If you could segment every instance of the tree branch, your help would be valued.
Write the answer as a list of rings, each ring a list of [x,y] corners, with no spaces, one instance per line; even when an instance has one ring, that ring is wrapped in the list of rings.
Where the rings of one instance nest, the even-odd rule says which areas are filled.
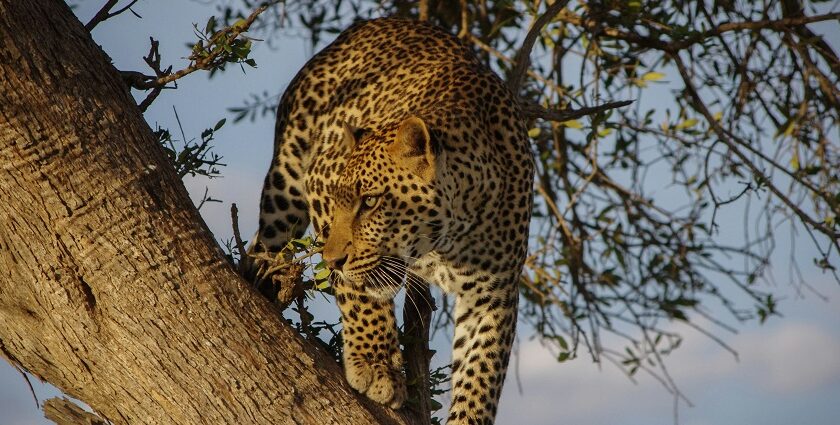
[[[133,0],[126,6],[112,13],[110,11],[118,2],[120,0],[108,0],[92,19],[85,25],[85,29],[89,32],[97,25],[102,22],[124,12],[134,5],[139,0]]]
[[[822,15],[797,17],[774,20],[767,20],[723,23],[710,30],[695,34],[690,36],[685,39],[670,43],[670,48],[677,50],[682,50],[707,38],[717,36],[725,33],[734,31],[753,30],[772,29],[778,31],[784,31],[793,27],[803,26],[812,23],[840,19],[840,12],[835,12]]]
[[[239,261],[237,265],[238,272],[242,277],[247,277],[250,270],[253,265],[253,259],[248,254],[245,248],[245,245],[241,237],[239,226],[238,209],[236,204],[232,203],[230,208],[231,216],[232,228],[236,251],[239,256]]]
[[[107,421],[98,416],[83,409],[79,406],[68,399],[63,397],[55,397],[45,401],[43,409],[46,418],[54,422],[58,425],[107,425]]]
[[[807,25],[807,24],[831,20],[835,20],[840,19],[840,12],[836,12],[821,15],[793,17],[774,20],[768,20],[752,21],[723,23],[712,29],[701,34],[705,37],[714,36],[726,32],[742,30],[752,30],[768,28],[781,31],[791,27]]]
[[[536,19],[526,36],[521,47],[517,53],[514,59],[515,64],[507,83],[509,89],[514,93],[518,93],[526,72],[530,66],[530,55],[537,38],[545,26],[565,7],[569,0],[558,0],[548,8],[545,13]]]
[[[218,60],[227,53],[225,49],[218,47],[205,57],[200,57],[195,53],[191,54],[188,58],[192,62],[189,66],[173,73],[167,71],[165,75],[159,76],[155,78],[150,77],[146,79],[138,78],[128,80],[132,87],[143,90],[161,88],[167,84],[175,81],[198,70],[209,70],[219,65]],[[207,49],[216,46],[222,39],[229,43],[233,40],[237,39],[241,34],[248,31],[258,16],[268,9],[271,4],[264,4],[256,9],[243,21],[239,23],[225,28],[215,33],[207,43]]]
[[[631,104],[635,101],[629,100],[612,102],[590,107],[584,107],[577,109],[565,109],[561,110],[545,108],[535,103],[523,99],[522,110],[525,117],[531,119],[542,119],[550,121],[561,122],[567,121],[589,115],[595,114],[609,110],[626,106]]]
[[[683,39],[671,41],[666,41],[651,37],[647,37],[621,30],[616,28],[603,26],[601,22],[590,18],[584,18],[573,13],[561,13],[559,19],[570,24],[578,26],[592,33],[601,33],[611,38],[623,40],[641,46],[672,53],[688,48],[710,37],[718,36],[728,32],[747,30],[771,29],[781,31],[794,27],[802,26],[811,23],[833,20],[840,18],[840,12],[808,17],[785,18],[776,20],[767,20],[723,23],[710,30],[693,34]]]
[[[471,34],[468,34],[468,39],[476,46],[480,49],[485,51],[494,57],[509,64],[514,64],[514,60],[504,54],[498,50],[487,44],[477,37]],[[529,69],[528,69],[525,74],[544,84],[557,94],[563,96],[567,95],[567,92],[561,87],[557,86],[554,82],[535,72]]]
[[[741,151],[731,137],[732,135],[725,130],[713,116],[706,106],[695,87],[687,68],[678,54],[672,54],[671,56],[680,73],[693,108],[703,116],[723,143],[746,165],[755,176],[764,176],[763,172]],[[767,179],[765,179],[767,188],[803,222],[829,237],[833,244],[837,245],[840,234],[828,227],[824,223],[818,222],[805,212]],[[816,192],[819,196],[822,192]]]
[[[416,405],[412,402],[409,407],[424,425],[431,424],[430,416],[431,412],[430,403],[431,399],[429,371],[431,356],[429,349],[429,334],[433,311],[436,309],[428,284],[416,282],[410,277],[406,292],[406,298],[403,309],[404,325],[404,354],[406,365],[406,378],[409,385],[409,400],[416,401]]]

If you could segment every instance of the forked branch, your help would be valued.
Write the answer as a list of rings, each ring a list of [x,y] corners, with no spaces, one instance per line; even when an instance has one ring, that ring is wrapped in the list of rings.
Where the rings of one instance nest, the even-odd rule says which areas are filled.
[[[109,0],[103,6],[85,26],[85,29],[89,32],[93,30],[95,26],[104,21],[120,14],[131,8],[139,0],[132,0],[128,5],[113,12],[110,11],[117,4],[119,0]]]

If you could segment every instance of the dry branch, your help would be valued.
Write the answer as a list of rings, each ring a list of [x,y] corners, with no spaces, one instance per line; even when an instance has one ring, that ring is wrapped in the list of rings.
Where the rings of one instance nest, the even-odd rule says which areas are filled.
[[[560,110],[556,109],[548,109],[532,102],[523,101],[522,110],[525,117],[529,119],[542,119],[550,121],[561,122],[567,121],[617,108],[623,107],[632,104],[633,100],[617,101],[589,107],[584,107],[576,109],[569,108]]]
[[[107,425],[106,421],[98,416],[83,409],[79,406],[68,399],[55,397],[45,401],[43,409],[46,418],[54,422],[58,425]]]

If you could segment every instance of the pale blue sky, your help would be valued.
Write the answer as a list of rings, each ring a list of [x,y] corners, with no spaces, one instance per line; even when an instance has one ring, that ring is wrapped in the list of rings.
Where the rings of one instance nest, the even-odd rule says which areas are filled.
[[[773,289],[783,298],[780,306],[785,318],[773,318],[763,326],[753,323],[738,326],[739,335],[722,335],[740,354],[740,361],[698,333],[684,329],[688,340],[666,360],[672,376],[695,407],[679,406],[680,423],[688,425],[730,425],[751,424],[774,425],[835,425],[840,423],[840,288],[828,277],[812,271],[807,273],[808,281],[828,298],[827,303],[811,295],[801,298],[795,289],[784,283],[787,276],[787,256],[780,252],[774,270],[781,283]],[[519,334],[519,354],[515,358],[500,408],[498,423],[511,425],[592,424],[673,424],[673,398],[653,379],[640,375],[636,385],[609,364],[598,367],[586,356],[560,365],[525,328]],[[225,108],[239,104],[249,93],[280,92],[307,59],[306,40],[291,37],[278,43],[275,50],[257,47],[254,56],[260,66],[244,75],[236,68],[209,81],[205,75],[194,75],[180,81],[178,91],[165,91],[145,115],[151,126],[158,123],[177,132],[172,107],[176,107],[188,137],[197,137],[204,128],[229,115]],[[221,240],[230,237],[229,206],[232,201],[240,207],[240,224],[247,235],[256,228],[258,194],[271,152],[273,124],[271,119],[237,125],[228,124],[217,134],[218,151],[224,158],[223,179],[188,179],[185,184],[197,200],[208,186],[211,194],[225,203],[207,205],[201,210],[211,229]],[[145,70],[141,57],[147,53],[149,34],[162,41],[163,62],[182,67],[187,51],[183,44],[192,38],[192,23],[204,23],[214,10],[209,6],[186,0],[169,1],[165,12],[152,7],[155,2],[140,2],[135,9],[144,19],[126,14],[98,26],[92,35],[121,69]],[[46,424],[24,381],[9,365],[0,361],[0,425]],[[94,14],[101,1],[83,0],[76,11],[84,23]],[[445,363],[449,357],[447,336],[442,335],[433,342],[440,350],[436,360]],[[814,255],[804,239],[798,248],[804,264]],[[56,390],[33,381],[41,401]],[[318,307],[330,319],[336,316],[335,310],[328,306]],[[834,46],[840,45],[840,34],[829,34]],[[738,209],[729,213],[741,223]],[[517,389],[517,376],[522,385],[522,394]]]

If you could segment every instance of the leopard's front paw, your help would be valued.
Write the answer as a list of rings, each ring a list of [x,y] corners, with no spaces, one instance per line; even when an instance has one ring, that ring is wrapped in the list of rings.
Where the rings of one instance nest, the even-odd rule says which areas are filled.
[[[358,358],[345,363],[345,374],[347,380],[354,389],[364,394],[373,401],[387,405],[393,409],[397,409],[401,407],[407,396],[405,379],[401,371],[379,363],[368,363],[364,358]]]

